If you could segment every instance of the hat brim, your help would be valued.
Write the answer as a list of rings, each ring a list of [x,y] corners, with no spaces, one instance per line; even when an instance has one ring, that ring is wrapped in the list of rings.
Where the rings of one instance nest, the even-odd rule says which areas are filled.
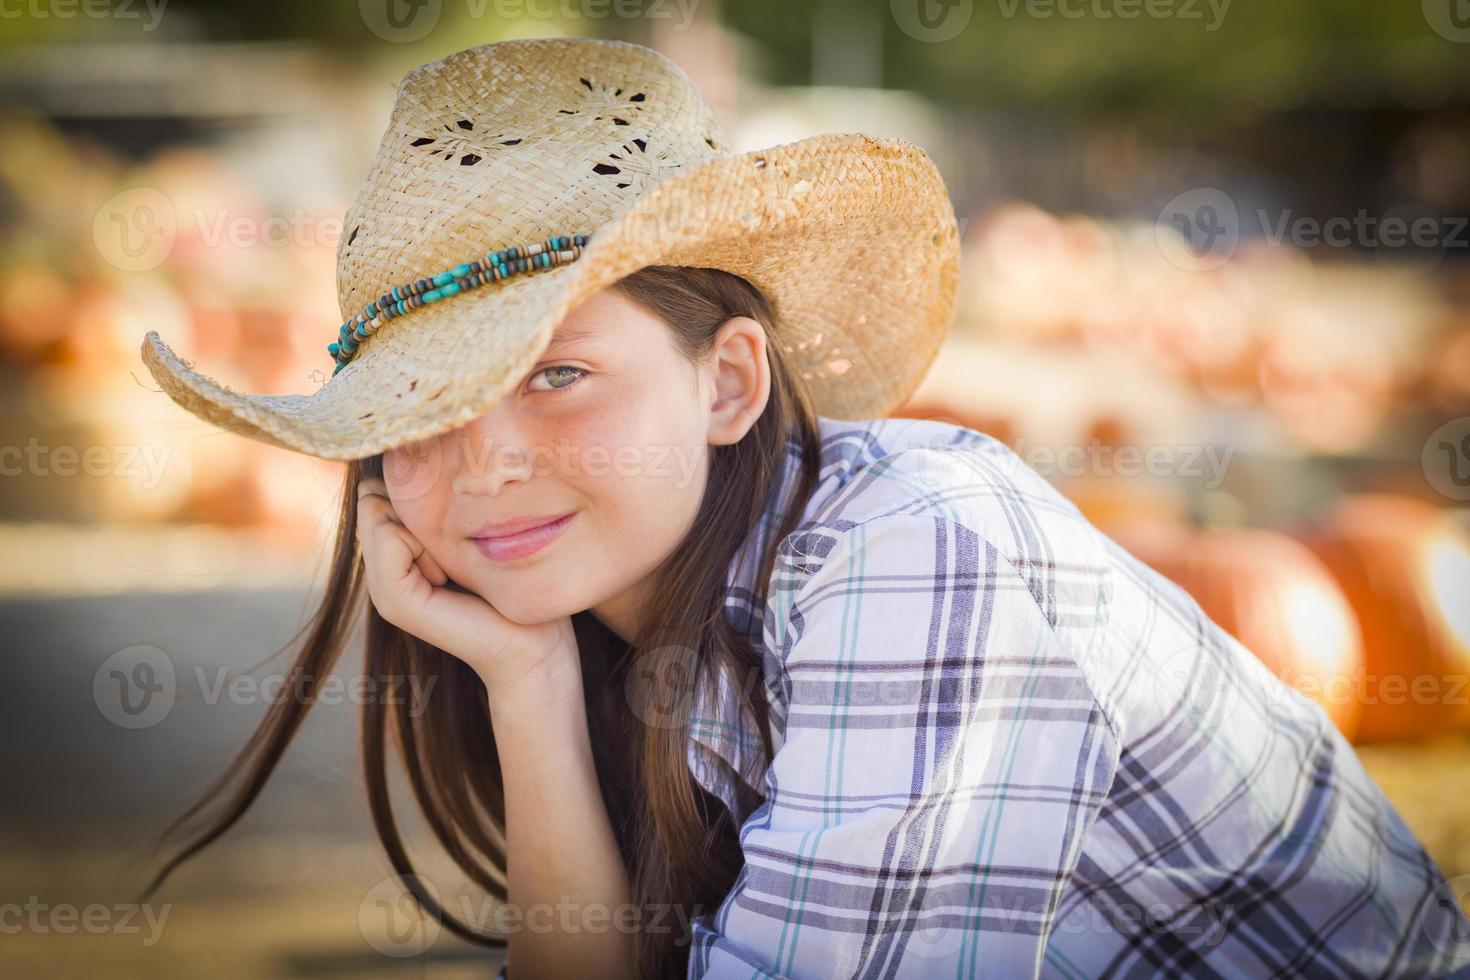
[[[358,459],[459,427],[486,411],[536,364],[564,316],[592,294],[646,265],[708,266],[741,275],[766,293],[779,320],[780,341],[823,416],[851,419],[885,417],[912,393],[934,359],[954,316],[960,235],[942,176],[921,148],[902,140],[836,133],[724,157],[681,171],[661,181],[596,229],[578,261],[482,287],[386,323],[344,368],[312,395],[241,394],[192,368],[152,330],[144,338],[141,355],[151,374],[176,403],[206,421],[256,440],[329,460]],[[324,371],[333,366],[323,341]]]

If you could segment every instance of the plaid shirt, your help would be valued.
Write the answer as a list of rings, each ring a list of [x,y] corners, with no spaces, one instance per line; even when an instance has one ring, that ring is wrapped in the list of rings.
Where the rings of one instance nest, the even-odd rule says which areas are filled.
[[[732,565],[728,613],[765,655],[759,691],[768,699],[774,758],[756,762],[757,786],[739,777],[761,740],[733,714],[734,692],[724,676],[716,699],[695,698],[690,770],[738,818],[745,866],[719,907],[694,918],[689,978],[1189,977],[1423,977],[1470,969],[1470,927],[1448,883],[1320,709],[1278,682],[1251,653],[1204,616],[1187,594],[1118,548],[1004,444],[975,431],[935,421],[822,419],[822,479],[796,531],[781,542],[768,590],[755,580],[756,546],[779,522],[773,509]],[[776,499],[786,508],[796,475],[794,442]]]

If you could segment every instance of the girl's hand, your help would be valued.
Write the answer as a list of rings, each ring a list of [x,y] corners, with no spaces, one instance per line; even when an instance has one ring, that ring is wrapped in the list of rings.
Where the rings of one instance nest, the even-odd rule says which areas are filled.
[[[523,626],[503,618],[485,599],[452,583],[440,566],[397,516],[382,478],[364,478],[358,486],[357,539],[364,555],[366,583],[375,608],[385,620],[466,662],[481,678],[491,693],[530,680],[575,681],[578,695],[581,689],[580,664],[574,630],[569,616],[532,626]]]

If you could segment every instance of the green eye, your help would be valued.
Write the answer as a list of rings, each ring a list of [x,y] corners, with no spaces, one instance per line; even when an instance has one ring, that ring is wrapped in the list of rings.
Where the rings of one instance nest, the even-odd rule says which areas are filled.
[[[545,377],[557,379],[551,382],[550,390],[560,390],[570,387],[586,373],[581,369],[567,365],[557,365],[545,368],[536,372],[532,377]]]

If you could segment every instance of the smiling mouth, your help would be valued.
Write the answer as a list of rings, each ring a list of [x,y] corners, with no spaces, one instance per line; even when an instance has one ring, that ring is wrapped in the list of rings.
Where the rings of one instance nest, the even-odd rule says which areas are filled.
[[[487,558],[497,561],[510,561],[531,555],[557,539],[578,514],[574,511],[548,523],[509,534],[491,537],[477,536],[471,538],[478,550]]]

